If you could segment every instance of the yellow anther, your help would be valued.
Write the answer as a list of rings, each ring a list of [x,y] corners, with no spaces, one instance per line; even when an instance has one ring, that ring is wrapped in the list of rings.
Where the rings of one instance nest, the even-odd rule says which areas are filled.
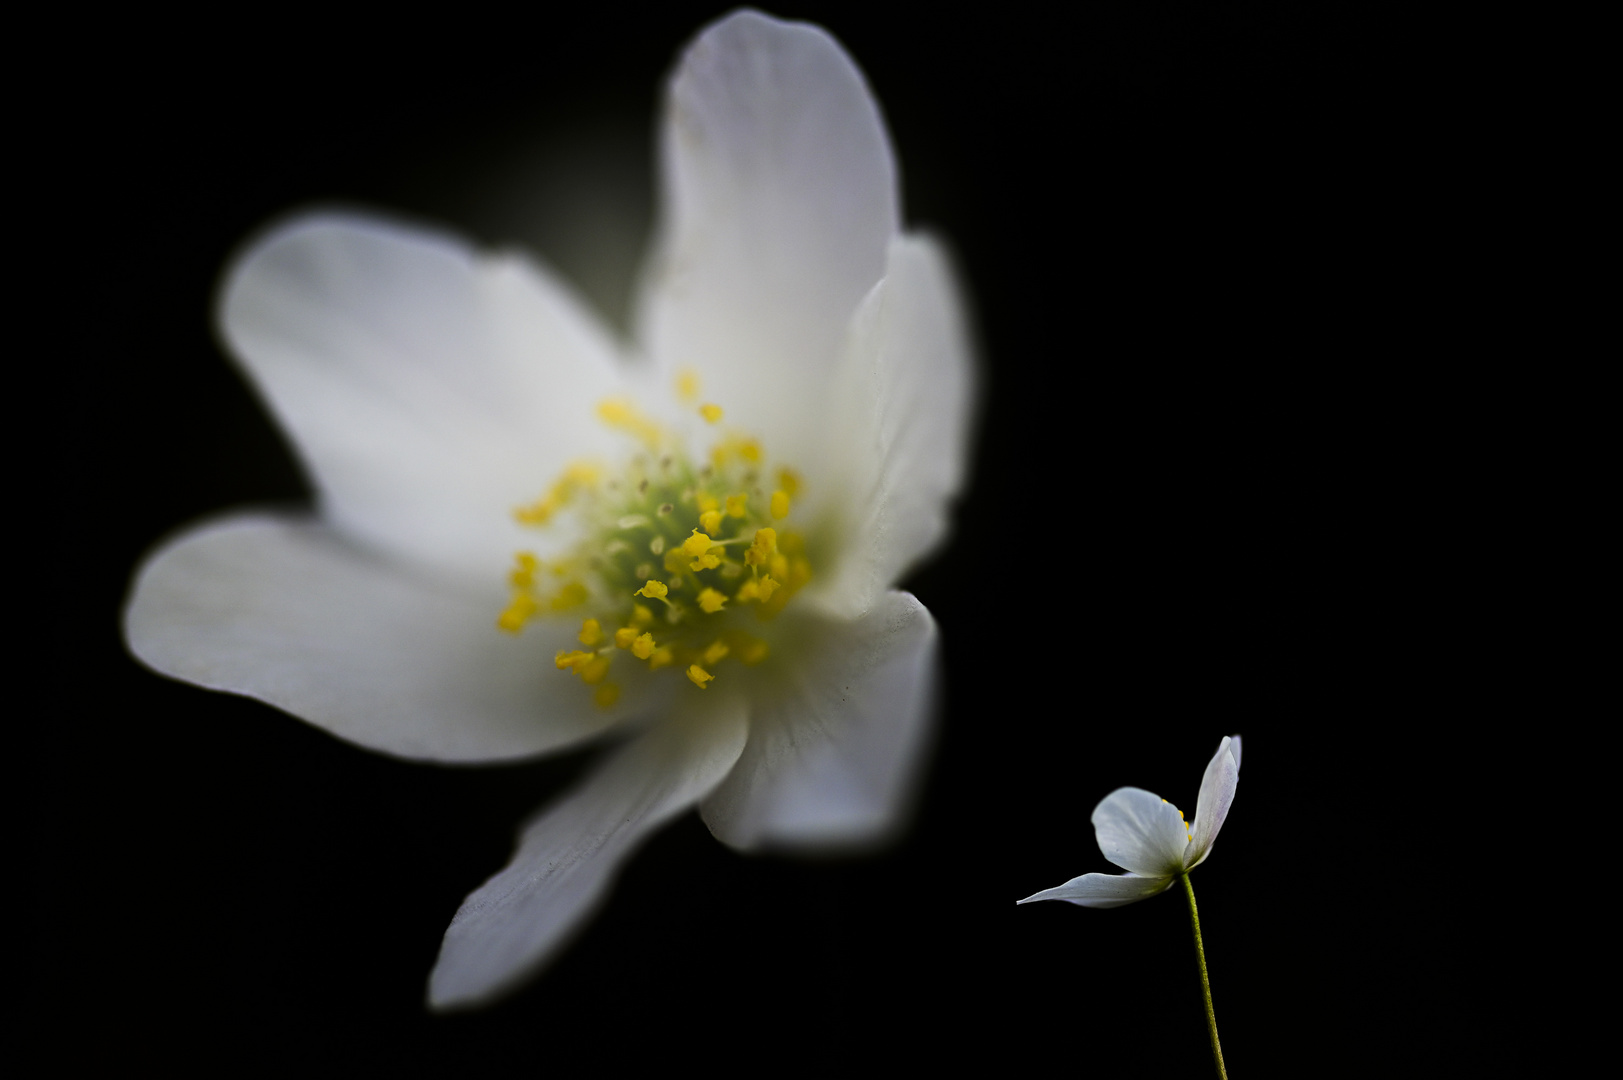
[[[745,582],[735,595],[734,599],[741,603],[752,601],[761,598],[757,580],[751,579]]]
[[[614,636],[615,645],[622,649],[630,649],[638,636],[638,628],[630,626],[626,626],[616,630]]]
[[[745,559],[746,563],[752,566],[764,565],[775,553],[777,549],[777,535],[774,529],[767,527],[756,531],[751,548],[746,552]]]
[[[779,486],[791,499],[798,495],[801,484],[801,477],[793,470],[786,467],[779,470],[778,476]]]
[[[707,494],[699,495],[697,503],[698,508],[702,514],[715,511],[719,508],[719,501],[715,496]]]
[[[604,637],[600,622],[594,618],[587,618],[583,623],[577,639],[585,646],[594,647],[602,643]]]
[[[651,624],[654,618],[652,610],[645,605],[634,604],[630,623],[637,628],[645,628]]]
[[[620,694],[620,687],[615,682],[603,682],[593,694],[595,704],[600,708],[606,709],[611,707],[618,701]]]
[[[556,611],[561,611],[578,606],[586,602],[589,594],[583,584],[572,582],[565,585],[550,601],[550,607]]]
[[[719,532],[723,516],[719,511],[709,510],[700,515],[700,525],[704,532],[714,536]]]
[[[655,642],[651,634],[646,632],[635,638],[630,647],[633,655],[642,660],[648,660],[655,652]]]
[[[747,492],[726,497],[726,516],[742,518],[747,516]]]
[[[700,381],[696,372],[691,368],[685,368],[678,373],[675,380],[675,387],[678,398],[684,402],[690,402],[698,396],[700,389]]]
[[[812,576],[812,569],[808,560],[797,556],[792,560],[789,578],[789,584],[797,590],[809,582]]]
[[[667,552],[664,557],[663,566],[667,573],[678,574],[688,569],[691,561],[682,547],[678,545]]]
[[[707,689],[707,683],[715,678],[695,663],[686,670],[687,677],[697,686],[701,689]]]
[[[721,407],[713,404],[706,404],[700,408],[700,412],[707,423],[714,424],[719,422],[723,416],[723,411]]]
[[[764,601],[770,600],[774,592],[779,588],[781,584],[770,576],[763,576],[760,580],[758,587],[760,599]]]
[[[527,552],[520,552],[515,555],[516,567],[510,572],[509,581],[515,588],[527,588],[534,584],[534,575],[539,566],[539,562],[534,554]]]
[[[781,519],[789,515],[790,507],[790,497],[784,490],[778,490],[773,493],[770,503],[770,513],[774,519]]]
[[[731,648],[724,642],[718,639],[706,649],[701,658],[705,664],[712,666],[718,663],[729,654]]]
[[[737,450],[744,460],[752,464],[757,464],[761,461],[762,455],[760,444],[752,439],[741,440]]]
[[[709,569],[713,569],[720,565],[720,559],[716,554],[706,553],[689,564],[689,569],[694,572]]]
[[[581,672],[585,665],[596,657],[593,653],[576,650],[567,652],[559,651],[555,657],[555,665],[558,670],[563,670],[567,669],[577,673]]]
[[[649,671],[656,671],[665,666],[670,666],[676,662],[674,652],[669,646],[656,649],[649,658]]]
[[[609,669],[611,657],[605,654],[598,654],[593,656],[582,665],[579,671],[581,677],[585,683],[592,685],[601,682],[605,677]]]
[[[727,602],[727,598],[723,594],[712,588],[706,588],[698,595],[698,602],[702,610],[708,614],[713,614],[721,610]]]
[[[636,591],[632,595],[641,595],[650,599],[664,599],[668,593],[668,589],[666,585],[656,580],[648,579],[643,588]]]
[[[758,639],[751,639],[742,645],[739,654],[739,659],[746,665],[753,666],[763,661],[769,655],[770,647],[766,641]]]
[[[712,545],[712,540],[707,536],[694,529],[691,535],[682,543],[682,550],[686,552],[689,558],[695,558],[704,554]]]
[[[784,554],[773,554],[768,563],[771,573],[775,575],[781,580],[786,580],[789,576],[789,560]]]
[[[597,412],[600,419],[609,425],[618,427],[628,424],[636,415],[635,406],[626,398],[610,398],[600,402],[597,407]]]
[[[519,634],[528,619],[532,617],[536,608],[535,600],[528,593],[516,593],[508,607],[498,617],[497,624],[500,629],[509,633]]]

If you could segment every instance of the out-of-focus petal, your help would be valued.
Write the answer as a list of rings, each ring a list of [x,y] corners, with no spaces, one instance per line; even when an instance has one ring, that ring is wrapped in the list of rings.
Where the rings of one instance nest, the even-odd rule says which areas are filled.
[[[1230,808],[1236,792],[1239,767],[1239,737],[1225,737],[1205,770],[1198,796],[1195,816],[1190,829],[1192,840],[1187,855],[1187,868],[1192,869],[1207,857]]]
[[[847,618],[861,613],[946,535],[951,498],[963,482],[969,447],[974,374],[966,312],[945,251],[930,237],[908,236],[892,242],[886,278],[869,294],[853,320],[838,375],[830,429],[841,503],[835,511],[838,560],[825,587],[808,597]]]
[[[1183,870],[1188,837],[1184,822],[1176,807],[1150,792],[1125,786],[1113,792],[1098,804],[1091,818],[1101,852],[1111,862],[1138,875],[1159,877],[1177,874]]]
[[[623,747],[578,790],[536,816],[522,831],[516,851],[508,866],[468,896],[448,929],[429,984],[429,1002],[437,1009],[478,1006],[507,990],[549,959],[604,895],[618,867],[650,833],[704,796],[734,765],[745,743],[747,724],[743,699],[712,690],[684,695],[678,712]]]
[[[550,657],[568,645],[571,627],[555,621],[517,639],[498,632],[494,622],[504,600],[498,588],[489,595],[468,594],[411,576],[379,556],[358,549],[323,525],[264,516],[244,516],[201,527],[160,549],[139,571],[125,615],[125,638],[136,657],[161,673],[206,687],[256,697],[364,747],[406,758],[446,762],[497,761],[537,754],[589,737],[637,707],[627,700],[611,713],[594,708],[588,688],[556,671]]]
[[[320,492],[324,516],[344,533],[385,551],[466,575],[499,575],[517,548],[535,542],[511,520],[514,506],[538,497],[570,457],[613,450],[612,436],[593,420],[595,403],[624,385],[612,341],[595,319],[550,273],[516,255],[482,256],[447,234],[357,215],[323,213],[297,217],[271,229],[234,261],[221,290],[219,317],[224,337],[290,435]]]
[[[821,622],[795,645],[797,656],[781,658],[780,685],[758,693],[751,716],[749,741],[734,771],[701,805],[702,816],[716,836],[737,849],[865,844],[883,841],[901,824],[930,727],[937,630],[927,610],[910,594],[890,591],[861,621]]]
[[[856,306],[884,273],[887,246],[899,227],[894,161],[880,114],[860,72],[838,43],[819,27],[779,21],[743,10],[714,23],[687,49],[669,86],[662,138],[662,197],[660,230],[645,277],[639,324],[644,347],[668,371],[691,367],[702,375],[704,395],[768,441],[768,452],[794,462],[814,480],[825,444],[827,387],[843,334]]]
[[[1017,902],[1021,904],[1046,900],[1064,900],[1081,906],[1095,908],[1114,908],[1150,897],[1166,890],[1175,879],[1170,877],[1146,877],[1133,874],[1113,875],[1091,873],[1074,878],[1060,886],[1044,890]]]

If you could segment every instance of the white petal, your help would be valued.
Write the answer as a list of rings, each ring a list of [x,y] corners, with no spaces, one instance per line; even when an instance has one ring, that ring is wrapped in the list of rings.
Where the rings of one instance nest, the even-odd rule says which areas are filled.
[[[1183,870],[1188,833],[1176,807],[1157,796],[1141,789],[1125,787],[1113,792],[1098,804],[1091,817],[1101,851],[1109,861],[1139,875],[1158,877],[1177,874]]]
[[[745,740],[747,726],[742,698],[711,690],[683,695],[683,711],[662,721],[620,750],[578,790],[534,818],[523,830],[510,864],[467,897],[448,929],[429,986],[429,1004],[441,1009],[471,1006],[490,1000],[533,972],[554,954],[604,895],[617,868],[649,834],[703,797],[736,762]]]
[[[763,700],[759,694],[751,712],[749,741],[736,768],[700,808],[714,835],[736,848],[870,844],[884,840],[900,826],[930,727],[937,631],[928,611],[910,593],[890,592],[863,619],[853,622],[824,621],[795,646],[797,656],[784,658],[784,684]]]
[[[886,277],[868,296],[853,321],[836,384],[834,453],[840,465],[834,470],[841,500],[835,512],[839,558],[825,588],[812,596],[829,610],[848,617],[859,614],[945,537],[950,500],[963,482],[967,462],[973,385],[970,331],[946,252],[931,238],[908,236],[892,243]]]
[[[354,215],[319,214],[294,218],[256,241],[231,267],[221,293],[220,320],[225,338],[293,439],[321,495],[324,515],[347,534],[383,550],[469,575],[499,575],[518,548],[535,542],[512,521],[511,509],[540,495],[569,458],[613,449],[612,436],[594,421],[595,403],[623,386],[612,341],[590,314],[546,271],[514,255],[483,257],[449,235]]]
[[[1114,908],[1144,899],[1166,890],[1174,879],[1170,877],[1145,877],[1133,874],[1113,875],[1091,873],[1074,878],[1060,886],[1042,891],[1017,902],[1021,904],[1045,900],[1064,900],[1081,906],[1095,908]]]
[[[494,621],[505,601],[498,589],[483,597],[414,578],[378,556],[357,549],[323,525],[250,515],[200,527],[160,550],[140,569],[125,616],[125,636],[135,656],[162,674],[265,701],[364,747],[407,758],[452,762],[495,761],[533,755],[590,736],[636,707],[632,701],[612,712],[597,710],[579,681],[555,670],[551,657],[573,641],[549,639],[576,629],[555,621],[516,639],[497,631]]]
[[[1191,870],[1206,858],[1230,808],[1236,792],[1239,767],[1239,736],[1225,737],[1205,770],[1197,801],[1196,814],[1190,830],[1193,839],[1187,854],[1187,865]]]
[[[729,419],[763,436],[767,450],[814,474],[824,442],[827,380],[851,314],[884,272],[887,246],[899,227],[895,172],[884,122],[860,72],[838,44],[822,29],[741,10],[706,29],[685,53],[669,86],[662,136],[662,198],[660,232],[646,273],[639,323],[644,347],[667,371],[691,366],[701,374],[704,397],[725,407]]]

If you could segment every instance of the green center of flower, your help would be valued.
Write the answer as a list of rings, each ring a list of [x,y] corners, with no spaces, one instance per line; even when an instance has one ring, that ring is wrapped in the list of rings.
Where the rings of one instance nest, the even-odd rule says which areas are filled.
[[[509,578],[513,597],[496,622],[501,630],[516,634],[537,616],[583,617],[578,639],[582,648],[557,653],[555,665],[593,687],[596,704],[607,709],[619,698],[620,685],[609,676],[616,667],[653,673],[667,667],[683,672],[692,684],[703,690],[731,663],[757,665],[771,653],[762,625],[777,616],[813,575],[801,535],[783,524],[801,487],[798,475],[786,466],[769,474],[759,441],[733,432],[712,445],[708,461],[694,462],[674,435],[622,398],[599,404],[599,419],[642,442],[642,449],[616,472],[585,461],[569,465],[543,497],[514,511],[519,522],[543,529],[568,514],[582,525],[582,539],[560,557],[543,561],[530,551],[519,552]],[[678,378],[678,397],[697,398],[697,379],[686,373]],[[697,410],[707,425],[719,425],[724,411],[708,403]]]

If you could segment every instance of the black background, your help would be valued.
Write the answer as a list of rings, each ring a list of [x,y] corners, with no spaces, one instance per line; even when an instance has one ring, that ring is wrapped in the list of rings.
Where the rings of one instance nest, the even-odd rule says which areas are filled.
[[[950,239],[979,314],[985,392],[973,473],[950,549],[908,581],[943,628],[947,696],[915,828],[883,857],[815,862],[735,856],[690,814],[649,842],[568,953],[525,990],[480,1014],[431,1016],[421,1002],[442,931],[464,895],[506,862],[515,825],[591,763],[591,750],[520,767],[448,769],[397,762],[351,747],[260,703],[201,691],[148,673],[123,652],[116,617],[140,556],[190,520],[239,505],[310,498],[289,447],[212,340],[210,294],[233,247],[277,213],[332,202],[393,210],[539,251],[618,318],[650,210],[652,125],[660,81],[682,44],[724,6],[671,4],[657,11],[533,12],[518,24],[462,11],[384,28],[317,20],[211,31],[152,23],[112,29],[63,77],[51,204],[64,226],[60,369],[76,405],[59,451],[58,685],[35,780],[42,792],[35,946],[41,1014],[78,1032],[50,1043],[62,1062],[438,1073],[500,1062],[565,1076],[635,1067],[808,1075],[912,1064],[1195,1076],[1210,1069],[1186,914],[1176,893],[1114,912],[1013,901],[1105,864],[1087,816],[1114,786],[1141,785],[1191,809],[1203,766],[1224,733],[1247,737],[1241,792],[1214,856],[1196,875],[1227,1058],[1238,1076],[1350,1072],[1428,1031],[1421,1059],[1453,1040],[1427,959],[1395,960],[1362,886],[1386,838],[1375,806],[1402,787],[1392,771],[1429,741],[1438,600],[1414,588],[1416,564],[1439,559],[1429,526],[1447,472],[1417,434],[1425,377],[1390,361],[1387,312],[1416,301],[1379,268],[1404,259],[1390,241],[1406,161],[1390,75],[1331,20],[1227,19],[1087,4],[1061,17],[1014,11],[921,21],[810,3],[776,12],[824,23],[862,65],[886,114],[902,167],[905,217]],[[1374,734],[1398,709],[1410,746],[1396,754]]]

